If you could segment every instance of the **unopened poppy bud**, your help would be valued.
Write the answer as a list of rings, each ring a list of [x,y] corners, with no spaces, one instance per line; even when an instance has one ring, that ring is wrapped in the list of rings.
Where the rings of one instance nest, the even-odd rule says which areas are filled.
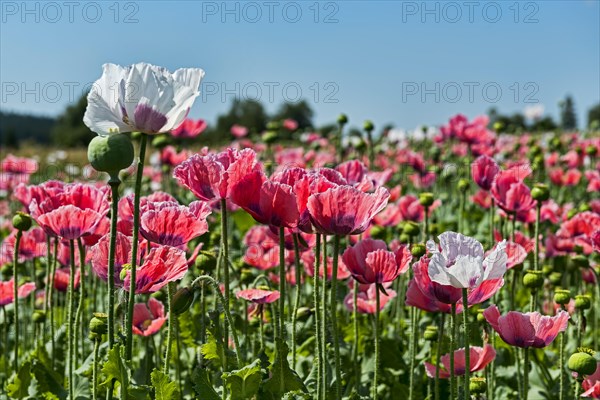
[[[107,136],[96,136],[89,142],[87,155],[92,167],[98,171],[106,172],[110,175],[111,179],[117,179],[120,171],[127,168],[133,163],[134,157],[134,150],[132,142],[127,135],[121,134],[115,134]]]
[[[417,235],[420,233],[420,229],[418,224],[412,221],[406,221],[404,224],[403,229],[403,233],[412,237]]]
[[[587,295],[576,295],[575,298],[575,305],[576,309],[582,310],[586,310],[591,308],[591,304],[592,304],[591,300],[591,296]]]
[[[267,131],[262,135],[262,139],[264,143],[270,144],[275,142],[278,138],[278,136],[277,132],[273,131]]]
[[[302,321],[306,320],[312,313],[311,309],[307,307],[299,307],[297,311],[296,316],[297,320]]]
[[[562,281],[562,273],[560,272],[552,272],[549,276],[549,278],[550,282],[554,285],[560,285]]]
[[[412,257],[419,258],[426,254],[426,248],[425,244],[419,243],[417,243],[412,245],[411,250]]]
[[[436,146],[433,147],[432,146],[429,152],[430,156],[430,157],[432,160],[432,161],[436,162],[440,160],[441,152],[440,148]]]
[[[550,141],[550,147],[555,150],[559,148],[560,148],[561,144],[560,138],[556,137],[553,137]]]
[[[428,326],[427,326],[424,332],[424,339],[428,341],[436,341],[438,337],[438,330],[437,326],[432,325]]]
[[[108,329],[108,325],[107,321],[108,319],[108,315],[103,313],[94,313],[92,319],[90,320],[89,327],[89,331],[97,335],[102,335],[107,333]]]
[[[568,361],[567,365],[570,370],[576,372],[581,375],[590,375],[594,373],[597,367],[597,362],[593,355],[595,353],[589,349],[578,348],[578,351],[571,356]]]
[[[188,287],[184,287],[177,290],[172,299],[171,306],[172,312],[176,315],[180,315],[187,311],[192,304],[194,299],[194,294]]]
[[[555,291],[554,298],[554,302],[557,302],[556,303],[564,306],[564,305],[568,304],[571,298],[571,295],[569,290],[560,289]]]
[[[434,202],[434,194],[429,192],[419,193],[419,201],[422,206],[427,207],[431,206]]]
[[[373,122],[369,120],[365,120],[363,124],[363,129],[368,132],[369,132],[374,130],[374,126]]]
[[[573,256],[571,259],[574,265],[580,268],[587,268],[590,266],[588,257],[585,256],[585,255],[580,254]]]
[[[543,266],[542,267],[542,271],[545,276],[548,276],[554,271],[552,266],[547,264]]]
[[[195,261],[195,266],[199,269],[203,271],[211,271],[215,269],[217,261],[215,256],[212,252],[206,251],[201,251]]]
[[[460,179],[458,182],[457,187],[459,190],[459,191],[463,192],[463,193],[467,191],[469,187],[469,181],[465,179]]]
[[[34,323],[41,323],[45,322],[46,318],[46,314],[45,311],[41,310],[35,310],[32,317]]]
[[[598,150],[597,150],[596,146],[592,145],[588,145],[585,150],[586,155],[592,156],[596,155]]]
[[[542,272],[540,271],[531,270],[526,272],[523,278],[523,285],[533,291],[538,289],[542,287],[544,283],[544,277]]]
[[[481,323],[485,323],[486,321],[484,314],[483,316],[484,309],[478,309],[477,312],[477,321]]]
[[[20,231],[26,231],[30,229],[32,225],[32,220],[31,216],[25,213],[21,212],[17,212],[15,216],[13,217],[12,222],[14,228]]]
[[[486,393],[487,389],[487,383],[485,379],[486,378],[475,377],[471,378],[470,377],[469,388],[470,392],[474,394],[482,394]]]
[[[124,281],[127,275],[127,273],[131,268],[131,264],[123,264],[119,276],[121,281]]]
[[[494,123],[493,126],[494,131],[498,133],[502,132],[504,128],[504,123],[498,121]]]
[[[402,243],[409,243],[411,239],[412,238],[408,235],[409,234],[403,233],[399,236],[399,241]]]
[[[531,191],[531,195],[534,200],[541,201],[545,201],[549,199],[550,195],[549,187],[547,185],[539,183],[536,183],[532,189]]]
[[[0,274],[4,280],[6,281],[10,279],[10,278],[13,274],[12,272],[13,268],[12,264],[5,264],[0,270]]]
[[[371,228],[370,235],[372,238],[379,239],[385,239],[387,234],[386,229],[383,227],[375,225]]]
[[[342,113],[337,118],[337,120],[338,124],[343,125],[347,123],[348,122],[348,118],[346,114]]]

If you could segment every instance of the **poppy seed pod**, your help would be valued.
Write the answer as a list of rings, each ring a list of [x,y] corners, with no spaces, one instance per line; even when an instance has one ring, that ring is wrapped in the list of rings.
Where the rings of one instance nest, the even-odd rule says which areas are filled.
[[[484,309],[478,309],[477,312],[477,316],[476,318],[478,322],[482,323],[486,322],[486,321],[485,317],[483,313],[486,310]]]
[[[31,216],[25,213],[21,212],[17,212],[15,216],[14,216],[12,220],[12,224],[14,228],[20,231],[26,231],[30,229],[32,225],[32,221]]]
[[[425,329],[424,334],[423,336],[425,340],[430,341],[436,341],[438,336],[438,330],[437,326],[431,325]]]
[[[493,124],[493,130],[498,133],[502,132],[504,128],[504,123],[498,121]]]
[[[343,125],[347,123],[348,122],[348,118],[346,114],[343,113],[339,115],[337,119],[338,124]]]
[[[108,320],[108,315],[103,313],[94,313],[89,325],[90,332],[96,335],[100,336],[107,333],[108,329],[107,318]]]
[[[41,323],[45,322],[46,318],[46,314],[45,311],[41,310],[35,310],[32,317],[34,323]]]
[[[193,302],[194,298],[194,293],[186,287],[181,288],[174,294],[171,305],[172,312],[176,315],[180,315],[189,309]]]
[[[593,355],[593,351],[586,349],[579,348],[577,352],[572,355],[569,359],[567,365],[570,370],[576,372],[581,375],[590,375],[594,373],[597,367],[597,362]]]
[[[552,272],[549,276],[549,278],[550,282],[554,285],[560,285],[562,281],[562,273],[560,272]]]
[[[368,132],[369,132],[374,130],[374,126],[373,122],[369,120],[365,120],[363,124],[363,129]]]
[[[554,301],[558,304],[565,306],[564,305],[568,304],[571,298],[571,295],[569,290],[559,289],[560,290],[556,290],[554,296]]]
[[[296,316],[297,320],[301,321],[305,321],[312,313],[311,309],[307,307],[299,307],[297,311]]]
[[[411,248],[411,253],[413,257],[418,258],[419,258],[426,254],[426,248],[425,244],[419,243],[415,244],[413,244]]]
[[[469,187],[469,181],[465,179],[460,179],[458,182],[457,187],[459,190],[459,191],[463,192],[463,193],[467,191]]]
[[[474,378],[470,378],[469,389],[472,394],[482,394],[486,392],[487,388],[487,383],[485,379],[486,378],[472,377]]]
[[[591,211],[592,209],[590,205],[591,204],[586,203],[582,203],[579,207],[579,211],[582,212]]]
[[[370,236],[376,239],[386,239],[387,232],[386,231],[383,227],[376,225],[372,227],[370,232]]]
[[[542,287],[544,283],[544,277],[542,271],[527,271],[523,278],[523,285],[533,291]]]
[[[403,234],[413,237],[419,234],[420,233],[420,229],[418,224],[412,221],[407,221],[404,223],[403,230]]]
[[[267,144],[271,144],[275,142],[278,138],[278,136],[277,132],[273,131],[266,131],[262,136],[262,140]]]
[[[538,183],[536,184],[535,184],[531,191],[531,195],[534,200],[539,201],[545,201],[549,199],[550,195],[549,189],[547,185]]]
[[[133,145],[129,137],[123,134],[114,134],[107,136],[96,136],[89,142],[87,155],[92,167],[98,171],[110,173],[111,179],[118,178],[119,171],[127,168],[133,163],[134,157],[134,150]]]
[[[203,271],[213,271],[216,267],[217,261],[215,256],[212,252],[206,251],[201,251],[195,261],[195,267]]]
[[[582,310],[586,310],[591,308],[591,304],[592,304],[591,300],[591,296],[587,295],[576,295],[575,298],[575,305],[576,309]]]
[[[579,210],[574,208],[574,209],[569,210],[567,213],[567,219],[571,219],[572,218],[577,214],[579,213]]]
[[[434,202],[434,194],[429,192],[419,193],[419,203],[423,206],[427,207],[431,206]]]
[[[596,155],[597,153],[597,148],[593,145],[588,145],[585,150],[585,153],[590,156]]]

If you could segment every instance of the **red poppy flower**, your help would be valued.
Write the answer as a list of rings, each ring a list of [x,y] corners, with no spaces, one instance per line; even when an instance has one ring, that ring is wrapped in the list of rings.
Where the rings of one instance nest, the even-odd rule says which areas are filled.
[[[278,290],[270,291],[272,290],[252,289],[244,289],[246,290],[241,290],[236,293],[236,297],[239,299],[243,299],[253,303],[262,305],[272,303],[276,301],[280,298],[280,294]]]
[[[54,288],[61,292],[67,292],[69,284],[70,276],[70,267],[63,267],[65,268],[60,268],[55,271],[54,280]],[[81,270],[77,269],[75,274],[74,283],[74,288],[78,289],[80,282],[80,271]]]
[[[476,372],[482,370],[495,359],[496,353],[495,349],[490,344],[485,344],[484,347],[470,346],[470,363],[469,368],[470,372]],[[465,374],[466,370],[465,349],[461,348],[454,351],[454,376],[461,376]],[[450,354],[444,354],[440,359],[439,377],[443,379],[449,379],[451,375],[450,372]],[[425,361],[425,367],[428,377],[432,378],[436,378],[436,366]]]
[[[244,237],[243,242],[246,247],[246,250],[243,258],[246,263],[261,270],[264,270],[272,268],[278,265],[279,259],[279,248],[277,240],[273,236],[269,228],[263,225],[257,225],[250,228]]]
[[[140,232],[143,237],[148,240],[155,243],[176,247],[186,244],[191,240],[207,232],[208,230],[207,216],[211,213],[211,208],[208,203],[199,201],[193,201],[188,207],[180,205],[175,202],[151,202],[147,203],[140,219]]]
[[[305,268],[305,270],[310,277],[314,277],[315,256],[313,251],[307,251],[301,254],[301,259]],[[337,280],[343,280],[347,279],[351,275],[344,262],[342,256],[340,256],[338,262]],[[333,272],[333,257],[328,255],[327,260],[327,280],[331,280]],[[323,264],[322,253],[321,256],[321,261],[319,267],[319,275],[322,279],[324,274]]]
[[[42,257],[46,255],[46,236],[41,228],[36,227],[28,231],[22,232],[22,236],[20,241],[18,253],[18,261],[22,263],[28,260],[32,260],[38,257]],[[13,230],[3,241],[1,250],[3,258],[10,261],[14,256],[14,249],[17,231]]]
[[[582,393],[581,397],[594,398],[600,398],[600,362],[598,362],[596,370],[593,374],[586,377],[585,378],[582,383],[582,387],[584,392]]]
[[[498,206],[508,213],[513,214],[527,211],[534,207],[536,203],[531,196],[530,189],[522,182],[531,172],[530,166],[525,165],[518,165],[507,170],[498,172],[494,180],[491,191],[492,195]]]
[[[294,192],[296,195],[298,207],[300,215],[298,226],[299,229],[305,232],[313,233],[313,227],[310,218],[310,214],[308,210],[308,200],[311,195],[323,192],[330,188],[335,187],[341,184],[345,184],[345,180],[338,171],[326,168],[309,172],[300,177],[293,184]]]
[[[158,300],[151,297],[147,303],[138,303],[134,304],[132,325],[132,330],[134,334],[147,337],[158,333],[161,328],[167,320],[164,310],[164,305]]]
[[[555,185],[560,186],[576,186],[579,182],[581,178],[582,174],[578,169],[569,169],[565,172],[562,168],[557,168],[550,171],[549,174],[550,179]]]
[[[310,214],[311,220],[317,231],[324,234],[347,235],[360,234],[366,230],[374,216],[386,206],[389,196],[387,189],[380,187],[373,193],[365,193],[348,186],[340,186],[309,196],[307,208]]]
[[[4,306],[13,302],[14,300],[14,279],[11,278],[9,281],[0,281],[0,307],[4,307]],[[32,292],[36,289],[35,283],[31,282],[22,284],[18,289],[17,296],[20,298],[25,298]]]
[[[110,236],[108,233],[100,239],[97,244],[91,247],[88,252],[88,258],[91,262],[92,268],[98,277],[107,282],[109,254]],[[131,238],[117,231],[116,240],[114,264],[114,279],[116,287],[122,287],[123,283],[120,277],[122,266],[131,262],[131,251],[132,245]]]
[[[188,267],[185,251],[173,247],[161,245],[152,249],[144,260],[142,266],[137,269],[136,280],[136,294],[151,293],[158,291],[168,283],[179,280],[186,274]],[[122,285],[125,290],[129,290],[131,273],[129,270]]]
[[[493,305],[484,310],[483,314],[487,321],[506,343],[515,346],[525,348],[533,347],[538,348],[542,348],[549,345],[557,336],[561,332],[565,331],[568,324],[569,315],[566,311],[560,310],[554,317],[544,316],[537,312],[529,313],[522,313],[514,311],[508,312],[505,316],[501,316],[497,306]]]
[[[207,125],[206,121],[201,119],[197,120],[186,118],[179,126],[171,131],[171,135],[177,138],[193,138],[197,136],[201,133],[206,129]]]
[[[488,192],[491,188],[495,177],[500,170],[498,164],[491,158],[485,155],[480,156],[473,162],[471,171],[473,180],[480,188]]]
[[[568,252],[574,251],[575,246],[582,246],[584,254],[589,254],[593,251],[592,244],[592,235],[596,229],[597,230],[600,225],[600,215],[590,211],[586,211],[578,214],[563,223],[558,231],[557,230],[556,236],[559,241],[558,250]]]
[[[342,257],[346,266],[354,278],[359,282],[365,284],[381,284],[395,280],[398,275],[407,271],[410,263],[412,259],[412,255],[406,246],[402,246],[394,252],[388,251],[386,243],[380,240],[364,239],[346,250]]]
[[[14,196],[22,205],[28,209],[33,199],[35,199],[38,204],[49,197],[57,195],[63,191],[65,184],[63,181],[50,180],[41,184],[28,186],[24,184],[19,184],[14,190]]]
[[[490,208],[492,203],[492,199],[488,191],[481,189],[477,191],[475,195],[471,196],[471,200],[476,204],[485,209],[489,209]]]
[[[371,285],[361,285],[357,297],[357,312],[365,314],[374,314],[376,310],[376,293],[377,287],[376,283]],[[389,288],[390,283],[383,284],[386,293],[380,293],[380,311],[383,310],[388,302],[396,297],[397,293]],[[354,306],[353,293],[351,292],[344,298],[344,304],[349,311],[354,311]],[[358,284],[357,282],[352,281],[351,285]]]

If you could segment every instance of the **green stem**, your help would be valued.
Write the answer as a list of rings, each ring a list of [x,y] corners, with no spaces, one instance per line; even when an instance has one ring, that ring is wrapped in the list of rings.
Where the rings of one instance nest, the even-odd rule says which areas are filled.
[[[470,400],[470,339],[469,332],[468,309],[468,297],[467,288],[462,288],[463,312],[464,333],[465,349],[465,369],[464,392],[464,400]]]
[[[67,325],[68,329],[67,333],[68,349],[68,360],[67,364],[68,370],[68,386],[70,399],[74,399],[73,365],[74,349],[74,327],[73,323],[74,317],[74,297],[75,275],[76,272],[75,267],[75,249],[74,240],[70,240],[69,244],[70,248],[70,271],[68,293],[68,323]]]
[[[75,333],[74,337],[75,349],[75,357],[76,363],[78,360],[78,351],[77,351],[79,335],[79,326],[83,311],[84,305],[84,298],[85,288],[84,284],[85,278],[85,252],[83,244],[80,238],[77,241],[79,254],[80,258],[80,277],[79,296],[77,308],[75,318]],[[80,349],[83,354],[84,350],[83,347]],[[82,336],[83,339],[83,333]]]
[[[578,378],[579,379],[576,379],[574,395],[574,399],[577,400],[580,398],[579,395],[582,380]]]
[[[322,297],[321,304],[322,308],[321,331],[321,340],[322,346],[321,346],[323,365],[322,371],[323,377],[323,398],[327,400],[327,392],[328,388],[327,373],[328,358],[327,347],[327,328],[328,320],[327,315],[328,305],[327,292],[328,270],[327,243],[327,236],[323,234],[323,261],[322,270],[323,268],[322,277],[323,282],[322,289]]]
[[[13,257],[13,292],[14,314],[15,343],[14,346],[14,368],[15,374],[17,374],[19,365],[18,361],[19,339],[19,312],[18,289],[18,264],[19,248],[22,236],[22,231],[18,230],[16,234]]]
[[[324,368],[321,349],[322,343],[321,344],[320,313],[320,303],[319,288],[320,284],[319,280],[320,268],[321,244],[321,236],[318,232],[316,235],[315,262],[313,274],[313,292],[315,326],[316,342],[317,392],[317,400],[322,400],[322,369]]]
[[[54,281],[56,269],[57,262],[58,244],[59,239],[55,237],[54,242],[54,256],[52,264],[50,276],[48,277],[49,281],[48,298],[49,303],[50,323],[51,345],[51,353],[52,351],[51,364],[54,368],[55,348],[55,339],[54,308],[53,303],[54,285]]]
[[[356,384],[355,389],[358,394],[360,385],[361,372],[361,368],[358,361],[359,343],[358,305],[358,297],[359,285],[357,281],[355,281],[353,286],[353,328],[354,340],[353,355],[354,365],[356,376]]]
[[[490,237],[489,236],[490,242],[489,247],[492,248],[495,241],[494,240],[494,209],[495,211],[494,201],[492,197],[490,208],[489,211],[489,221],[490,229],[489,233]]]
[[[416,357],[415,353],[416,351],[415,347],[416,331],[416,311],[415,307],[411,307],[409,315],[410,315],[410,332],[409,355],[409,400],[413,400],[415,395],[415,383],[414,381],[415,377],[414,368],[415,370]]]
[[[221,199],[221,243],[223,267],[224,289],[225,308],[230,309],[230,287],[229,264],[228,237],[227,214],[227,206],[226,199]],[[229,348],[229,331],[226,323],[224,326],[224,348],[227,352]],[[227,360],[225,356],[224,361],[224,371],[227,371]]]
[[[169,374],[169,368],[171,353],[172,341],[174,318],[174,314],[172,311],[172,305],[173,295],[175,284],[174,282],[170,282],[167,284],[168,290],[167,298],[168,314],[168,320],[167,339],[165,356],[163,368],[163,373],[167,375]],[[227,341],[227,338],[224,339]]]
[[[334,345],[335,373],[336,380],[335,383],[336,400],[341,398],[341,364],[339,352],[339,338],[337,326],[337,281],[338,263],[340,244],[340,236],[335,234],[334,239],[333,259],[332,270],[331,287],[330,300],[333,343]]]
[[[93,400],[97,400],[97,392],[98,370],[98,362],[99,354],[100,340],[96,339],[94,341],[93,365],[93,373],[92,382],[93,386],[92,390]]]
[[[450,393],[450,398],[455,399],[456,388],[456,384],[454,370],[455,372],[454,366],[455,362],[454,358],[454,353],[456,341],[456,302],[451,305],[451,312],[450,329],[451,333],[450,340]]]
[[[279,332],[278,353],[281,358],[280,363],[282,376],[284,376],[283,348],[283,344],[285,341],[285,319],[284,315],[285,311],[285,291],[286,285],[285,262],[285,229],[283,226],[279,228],[279,275],[280,282],[279,283],[280,294],[279,305],[279,319],[280,327]],[[280,389],[284,392],[284,380],[281,378],[280,385]]]
[[[524,354],[523,375],[523,399],[526,400],[528,399],[529,385],[529,348],[524,348],[523,350]]]
[[[140,202],[141,190],[147,139],[147,135],[143,132],[141,135],[135,185],[134,192],[134,207],[132,245],[132,252],[130,276],[130,280],[129,297],[127,305],[126,334],[126,345],[125,358],[128,362],[132,357],[133,333],[132,334],[133,320],[133,312],[135,300],[137,259],[140,216]]]
[[[376,301],[374,329],[375,349],[375,363],[374,368],[373,393],[373,399],[377,400],[378,395],[377,391],[378,385],[378,380],[380,356],[380,351],[379,326],[380,304],[380,289],[376,286]],[[355,282],[355,287],[359,285]]]
[[[115,283],[114,278],[117,229],[118,215],[119,189],[120,180],[113,180],[112,177],[109,183],[112,193],[110,232],[109,254],[107,280],[108,284],[108,297],[107,301],[108,317],[108,336],[109,350],[113,348],[114,343],[115,329],[114,306],[115,292]]]
[[[564,338],[565,332],[560,332],[559,353],[559,367],[560,371],[559,396],[559,400],[563,400],[564,398],[565,375],[564,360],[564,348],[565,342]]]
[[[444,329],[444,324],[445,314],[441,313],[440,319],[438,323],[438,336],[436,356],[436,370],[434,390],[434,396],[435,400],[440,400],[439,380],[440,364],[440,360],[442,349],[442,345]]]
[[[292,313],[292,367],[294,370],[296,363],[296,336],[297,314],[299,306],[300,301],[301,283],[301,278],[300,255],[299,248],[298,233],[294,233],[293,236],[294,247],[295,269],[296,290],[295,293],[294,305]]]

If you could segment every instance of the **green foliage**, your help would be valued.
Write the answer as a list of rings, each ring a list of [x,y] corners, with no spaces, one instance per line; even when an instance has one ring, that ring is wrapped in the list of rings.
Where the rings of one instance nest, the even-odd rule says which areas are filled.
[[[31,375],[31,364],[28,360],[20,367],[18,372],[13,378],[7,385],[7,393],[9,397],[16,399],[25,399],[28,395],[28,389],[31,383],[32,378]]]
[[[151,376],[152,387],[154,388],[155,400],[169,400],[179,398],[180,394],[179,395],[178,387],[177,383],[170,380],[168,376],[161,371],[156,369],[152,371]]]
[[[272,119],[275,120],[294,119],[298,124],[298,129],[303,130],[307,128],[311,128],[313,124],[312,120],[314,113],[310,106],[306,100],[300,100],[300,101],[293,103],[286,102],[281,104],[277,112]]]
[[[108,352],[107,361],[103,364],[102,369],[105,379],[100,386],[108,388],[113,380],[119,383],[123,386],[127,387],[129,382],[129,378],[127,366],[125,364],[124,359],[124,349],[122,345],[117,345]]]
[[[559,103],[560,109],[561,109],[560,113],[561,119],[561,128],[565,130],[572,130],[577,128],[577,119],[575,111],[573,98],[570,96],[566,96],[565,100]]]
[[[596,105],[589,109],[587,117],[588,121],[588,127],[596,126],[595,127],[595,129],[600,129],[600,103]]]
[[[40,143],[50,143],[50,133],[56,122],[54,118],[30,115],[25,115],[13,113],[0,112],[0,145],[3,147],[9,147],[18,148],[22,141],[32,141]]]
[[[222,400],[218,393],[214,390],[213,386],[209,379],[208,374],[208,370],[203,368],[198,367],[193,371],[192,376],[193,387],[199,399],[208,400]]]
[[[272,399],[282,399],[286,393],[299,390],[306,392],[307,390],[301,379],[295,371],[290,368],[287,358],[289,350],[288,345],[282,342],[280,350],[277,354],[274,362],[271,367],[271,377],[265,381],[263,388],[269,395],[270,393]]]
[[[260,364],[260,360],[256,360],[251,364],[246,366],[238,370],[236,370],[223,374],[223,378],[231,396],[230,395],[230,400],[241,400],[250,399],[258,392],[262,377],[262,373]]]

